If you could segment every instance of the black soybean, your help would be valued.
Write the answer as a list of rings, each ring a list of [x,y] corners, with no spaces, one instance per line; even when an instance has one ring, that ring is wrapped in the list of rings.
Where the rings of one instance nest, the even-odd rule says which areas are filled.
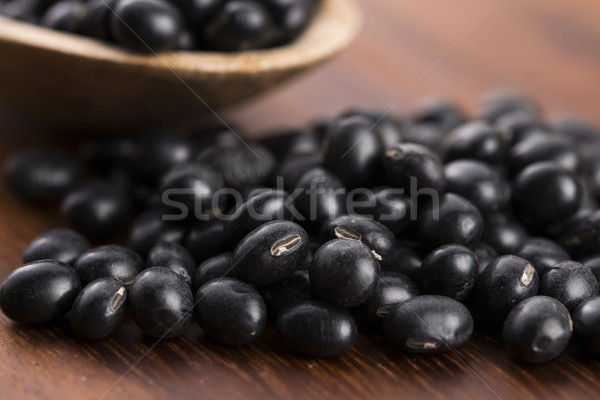
[[[187,249],[182,245],[177,243],[159,242],[152,248],[148,254],[146,264],[146,268],[159,267],[163,267],[171,270],[184,278],[189,285],[192,285],[192,277],[194,277],[196,266],[195,260]]]
[[[537,363],[548,361],[556,357],[565,349],[572,335],[571,320],[568,310],[559,302],[552,298],[544,296],[534,296],[518,304],[508,315],[504,324],[503,333],[503,338],[509,352],[515,357],[528,362]]]
[[[407,229],[411,223],[411,201],[405,194],[403,190],[390,187],[379,187],[365,193],[364,198],[358,198],[358,204],[354,204],[354,209],[348,209],[349,214],[356,212],[366,216],[371,217],[388,228],[394,235],[398,235]]]
[[[262,297],[251,285],[233,278],[219,278],[211,281],[202,286],[197,292],[194,299],[195,305],[194,314],[198,323],[211,338],[223,344],[236,346],[248,344],[257,339],[264,328],[267,320],[267,311]]]
[[[449,161],[460,159],[473,159],[494,165],[503,161],[510,144],[510,138],[507,132],[498,129],[482,121],[472,121],[464,124],[454,129],[446,138],[444,142],[444,160]]]
[[[432,294],[441,295],[452,298],[458,301],[463,301],[469,296],[479,273],[479,263],[477,257],[474,252],[463,246],[459,245],[446,245],[432,251],[423,261],[420,269],[421,281],[421,287],[425,294]]]
[[[579,263],[574,261],[564,261],[556,264],[549,269],[542,277],[540,283],[540,294],[555,298],[565,305],[570,313],[582,302],[588,298],[598,296],[599,292],[598,282],[595,276],[590,270]]]
[[[530,261],[540,277],[541,277],[556,264],[570,259],[569,254],[559,245],[555,242],[549,239],[541,237],[531,237],[524,241],[515,254],[518,256]]]
[[[138,143],[137,150],[133,158],[133,163],[136,174],[140,179],[148,183],[155,184],[172,166],[189,161],[192,155],[192,150],[189,141],[173,132],[165,131],[156,131],[141,137]]]
[[[258,289],[265,302],[268,311],[269,317],[273,319],[277,317],[282,310],[291,305],[301,301],[313,299],[308,271],[304,270],[297,270],[282,280],[267,285],[261,286]]]
[[[529,234],[525,227],[515,218],[511,215],[507,213],[496,213],[488,216],[484,225],[482,239],[491,246],[501,255],[514,254],[523,244],[528,239]]]
[[[123,283],[115,278],[110,277],[108,278],[101,278],[90,283],[83,288],[75,300],[71,309],[69,316],[71,326],[75,334],[81,337],[89,339],[99,339],[109,335],[115,331],[119,326],[124,317],[127,306],[127,291]]]
[[[233,249],[237,243],[230,243],[227,239],[224,230],[224,222],[219,220],[200,222],[193,225],[189,230],[185,238],[185,245],[194,257],[198,264],[209,258]]]
[[[75,262],[73,266],[75,270],[78,273],[83,285],[97,279],[107,277],[113,277],[121,280],[124,284],[129,285],[134,279],[144,268],[143,260],[136,252],[128,248],[116,245],[106,245],[94,248],[83,253]]]
[[[574,310],[572,315],[575,338],[584,346],[585,350],[596,356],[600,356],[600,297],[593,297],[584,301]]]
[[[473,320],[466,306],[455,300],[441,296],[426,295],[414,297],[392,308],[383,321],[383,332],[390,342],[401,349],[411,353],[434,353],[448,351],[465,343],[471,336],[473,329]]]
[[[318,249],[309,268],[310,282],[317,297],[337,305],[346,307],[358,305],[366,300],[376,288],[380,267],[375,256],[370,248],[358,240],[335,239],[324,244]]]
[[[165,242],[179,243],[183,241],[186,235],[186,226],[172,210],[162,206],[147,209],[135,218],[132,223],[128,234],[127,241],[127,245],[144,257],[156,243]],[[174,216],[174,220],[170,219]]]
[[[194,291],[196,291],[203,285],[213,279],[230,276],[232,268],[232,259],[233,253],[227,252],[207,259],[200,264],[195,272],[193,284]]]
[[[58,260],[71,265],[81,254],[90,248],[90,243],[80,234],[72,230],[59,228],[50,230],[43,233],[34,238],[24,251],[22,255],[22,262],[27,263],[38,260],[51,259]]]
[[[283,310],[279,315],[277,321],[277,328],[280,336],[287,347],[296,352],[304,355],[318,357],[332,357],[340,355],[349,350],[353,345],[356,338],[357,330],[355,323],[351,315],[344,309],[334,305],[312,300],[297,303]]]
[[[282,279],[290,274],[302,264],[308,251],[309,239],[305,231],[298,225],[289,221],[273,221],[258,227],[242,239],[234,251],[232,261],[233,275],[249,283],[262,285],[272,283]]]
[[[401,188],[413,196],[420,194],[431,194],[431,190],[438,193],[443,191],[445,184],[445,178],[442,164],[437,155],[425,147],[417,144],[409,143],[401,143],[390,147],[385,153],[383,161],[383,167],[388,183],[394,186]]]
[[[25,264],[15,270],[6,277],[0,289],[0,306],[7,317],[22,324],[35,325],[44,324],[56,321],[68,312],[81,288],[80,280],[75,271],[68,264],[55,260],[41,260]]]
[[[129,303],[132,316],[137,325],[147,334],[156,338],[169,338],[177,336],[183,332],[189,324],[192,317],[194,301],[190,287],[181,276],[166,268],[154,267],[143,271],[136,278],[129,289]]]

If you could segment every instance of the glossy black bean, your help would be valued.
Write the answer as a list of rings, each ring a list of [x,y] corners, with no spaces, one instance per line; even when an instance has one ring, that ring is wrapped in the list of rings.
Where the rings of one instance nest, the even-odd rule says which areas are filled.
[[[199,265],[195,272],[193,283],[194,292],[196,291],[203,285],[213,279],[230,276],[232,269],[232,259],[233,253],[229,252],[208,258]]]
[[[265,223],[275,220],[294,220],[294,212],[299,214],[293,207],[293,201],[288,201],[289,196],[287,192],[273,189],[267,189],[262,193],[251,198],[240,206],[228,219],[225,223],[224,229],[227,239],[232,243],[236,244],[250,232]]]
[[[288,43],[296,38],[304,31],[311,21],[316,9],[317,2],[313,0],[264,0],[260,3],[266,6],[272,16],[276,32],[273,39],[273,45],[279,45]]]
[[[265,184],[272,174],[276,166],[276,162],[275,158],[268,149],[257,143],[252,143],[248,144],[240,142],[239,138],[235,135],[235,142],[231,138],[208,148],[203,149],[197,157],[196,162],[203,164],[209,165],[218,171],[224,176],[226,186],[238,189],[242,189],[246,187],[259,186]]]
[[[491,214],[506,210],[510,204],[510,185],[496,171],[486,164],[482,162],[474,160],[456,160],[445,165],[446,191],[458,194],[468,200],[478,208],[484,218]]]
[[[485,94],[482,99],[478,115],[482,118],[492,123],[496,122],[500,118],[505,115],[518,111],[529,114],[534,117],[539,116],[539,110],[537,106],[532,100],[517,92],[509,89],[502,89],[500,90],[495,90]]]
[[[75,334],[81,337],[89,339],[99,339],[109,335],[115,331],[121,323],[125,314],[127,307],[127,291],[123,283],[117,279],[112,277],[108,278],[101,278],[90,283],[83,288],[75,300],[71,309],[69,316],[71,326]]]
[[[48,2],[41,0],[20,0],[18,1],[11,1],[0,3],[0,15],[22,21],[33,23],[39,23],[40,14],[45,8]]]
[[[479,273],[479,263],[477,257],[474,252],[464,246],[451,244],[443,246],[434,250],[423,260],[420,271],[421,280],[420,280],[422,292],[429,294],[441,295],[452,298],[458,301],[464,301],[470,294]]]
[[[310,155],[318,153],[321,151],[321,144],[317,137],[311,133],[303,130],[289,130],[291,131],[276,132],[260,140],[261,144],[270,150],[277,159],[282,160],[292,156],[306,155]]]
[[[471,248],[476,255],[478,260],[479,266],[479,273],[481,273],[492,261],[498,257],[498,254],[495,249],[488,244],[481,241],[471,246]]]
[[[575,310],[572,314],[574,334],[577,341],[583,345],[586,351],[596,356],[600,356],[600,297],[593,297],[582,302]]]
[[[202,41],[210,50],[229,51],[244,51],[268,47],[277,37],[277,31],[272,17],[264,5],[257,1],[243,0],[234,0],[229,2],[215,15],[207,21],[202,31]]]
[[[282,340],[287,347],[296,352],[304,355],[316,357],[334,357],[342,354],[352,347],[356,338],[357,330],[355,323],[351,315],[343,308],[322,302],[310,300],[297,303],[283,310],[279,315],[277,321],[277,329]]]
[[[267,285],[261,286],[258,289],[265,302],[267,308],[268,314],[271,319],[275,319],[282,310],[294,304],[303,301],[313,299],[308,271],[304,270],[294,271],[294,272],[282,280]]]
[[[386,264],[385,270],[402,274],[407,276],[414,280],[419,278],[420,269],[422,261],[421,257],[414,249],[403,244],[398,244],[394,252],[392,261]]]
[[[195,271],[197,266],[194,259],[188,250],[182,245],[178,243],[159,242],[149,251],[146,262],[146,268],[161,267],[169,269],[183,277],[190,286],[192,285],[192,277],[194,277]]]
[[[301,191],[295,199],[295,204],[297,208],[301,213],[307,226],[313,231],[318,232],[326,220],[333,219],[344,214],[346,209],[346,190],[343,184],[335,174],[323,168],[317,167],[307,171],[297,180],[297,188]]]
[[[45,12],[41,19],[40,24],[45,27],[52,29],[75,33],[81,33],[86,13],[86,6],[82,1],[76,0],[63,0],[54,4],[49,8]]]
[[[308,250],[309,238],[305,231],[298,225],[289,221],[273,221],[262,225],[252,231],[240,241],[233,254],[232,262],[233,270],[233,275],[247,282],[260,285],[267,284],[283,279],[297,269],[303,262]]]
[[[460,159],[475,159],[493,165],[501,163],[503,161],[510,144],[510,138],[506,131],[502,131],[482,121],[472,121],[464,124],[454,129],[446,138],[444,142],[444,160],[449,161]]]
[[[574,218],[563,227],[557,236],[557,241],[574,257],[579,258],[588,257],[600,253],[600,211],[595,211],[590,213],[585,213]]]
[[[447,132],[458,126],[464,122],[466,118],[464,111],[455,103],[449,100],[439,97],[429,97],[420,101],[418,108],[413,117],[414,121],[420,123],[431,124],[440,128],[443,132]]]
[[[21,196],[29,200],[38,201],[58,200],[79,182],[82,176],[82,168],[78,161],[67,153],[60,150],[48,149],[44,150],[35,149],[22,151],[9,157],[4,166],[4,173],[7,184]]]
[[[141,137],[138,143],[137,151],[134,158],[134,166],[137,176],[144,181],[153,184],[157,183],[164,174],[175,165],[184,163],[190,160],[192,153],[192,149],[189,141],[173,132],[165,131],[155,131]]]
[[[390,187],[379,187],[365,192],[363,196],[356,196],[357,203],[349,203],[348,214],[358,213],[373,218],[380,223],[387,227],[394,235],[398,235],[407,229],[411,223],[411,201],[402,190]],[[349,209],[351,205],[353,209]]]
[[[541,237],[531,237],[522,243],[522,244],[514,254],[528,260],[533,266],[541,277],[556,264],[560,262],[569,260],[570,258],[569,254],[557,243],[549,239]]]
[[[397,242],[393,233],[382,224],[376,221],[357,216],[344,215],[329,221],[323,225],[319,239],[321,243],[325,243],[331,240],[336,239],[357,240],[368,246],[372,250],[373,254],[383,268],[387,268],[388,264],[393,262]]]
[[[513,205],[517,213],[529,226],[542,227],[561,222],[574,215],[581,205],[583,192],[582,183],[576,175],[557,164],[548,162],[534,163],[523,170],[516,178],[514,182],[512,196]]]
[[[419,144],[427,148],[440,158],[443,156],[443,141],[446,135],[442,128],[432,123],[414,123],[407,126],[406,127],[403,132],[404,142]]]
[[[518,304],[509,314],[504,324],[503,333],[503,338],[508,350],[514,357],[528,362],[537,363],[549,361],[562,353],[569,342],[572,335],[571,319],[568,310],[559,302],[549,297],[543,296],[534,296]]]
[[[365,118],[359,116],[342,118],[333,124],[324,144],[324,166],[338,175],[348,188],[365,187],[372,184],[379,176],[381,172],[381,159],[385,146],[376,132],[372,122]]]
[[[96,279],[107,277],[113,277],[121,280],[124,284],[129,285],[134,279],[144,268],[143,260],[136,252],[128,248],[116,245],[106,245],[90,249],[83,253],[75,262],[73,266],[75,270],[79,275],[81,281],[84,285]]]
[[[323,163],[323,157],[321,153],[298,155],[293,155],[283,159],[271,177],[271,184],[274,186],[279,187],[282,182],[285,190],[292,192],[296,189],[299,181],[306,172],[317,167],[322,167]]]
[[[186,235],[186,225],[177,218],[173,211],[163,206],[158,206],[147,209],[135,218],[132,223],[127,238],[127,245],[143,256],[146,256],[150,250],[156,243],[163,242],[179,243],[183,241]],[[171,220],[169,216],[175,216],[175,220]]]
[[[420,294],[418,286],[409,277],[395,272],[387,271],[381,271],[376,288],[366,301],[353,308],[353,312],[364,322],[375,323],[389,314],[390,310],[398,304],[403,302]]]
[[[110,21],[110,31],[116,42],[128,49],[139,52],[148,53],[154,53],[174,49],[184,28],[184,22],[179,10],[169,2],[161,0],[128,0],[117,3]]]
[[[478,241],[481,237],[483,231],[484,225],[482,217],[478,209],[471,203],[467,200],[457,195],[450,193],[439,196],[439,208],[436,200],[420,206],[418,211],[417,232],[421,245],[426,249],[430,250],[446,244],[454,243],[467,246]]]
[[[539,286],[539,277],[534,267],[526,260],[516,256],[509,255],[500,257],[487,266],[479,276],[472,293],[472,307],[477,323],[488,328],[500,328],[511,309],[520,302],[538,294]]]
[[[464,305],[457,301],[443,296],[426,295],[414,297],[395,306],[383,320],[383,332],[391,343],[403,350],[412,353],[434,353],[448,351],[465,343],[471,336],[473,329],[473,320],[469,311]]]
[[[205,333],[213,339],[223,344],[235,346],[244,345],[252,342],[257,339],[265,327],[267,319],[267,311],[263,300],[259,293],[249,284],[233,278],[219,278],[211,281],[202,286],[195,295],[194,302],[194,314],[198,323]]]
[[[114,10],[119,0],[91,0],[86,3],[86,14],[82,24],[82,30],[83,34],[99,39],[110,42],[115,40],[110,32],[110,20]],[[104,140],[111,141],[108,137]]]
[[[122,168],[129,168],[137,149],[137,143],[135,139],[127,136],[119,136],[115,137],[106,137],[98,138],[83,144],[78,151],[79,155],[92,167],[102,173],[107,174],[115,170]],[[100,4],[105,4],[103,0],[96,0]]]
[[[391,116],[375,110],[369,109],[363,109],[361,108],[348,111],[344,114],[344,117],[359,117],[367,120],[370,125],[371,130],[379,137],[383,147],[387,149],[394,145],[403,141],[403,126],[406,122],[396,120]],[[335,123],[331,128],[335,128]]]
[[[571,117],[560,117],[554,119],[552,125],[555,130],[565,135],[575,141],[581,144],[597,144],[600,140],[600,131],[599,127],[593,125],[588,122]]]
[[[383,168],[388,183],[394,186],[404,189],[406,193],[410,193],[413,195],[419,194],[423,189],[432,189],[437,192],[442,192],[445,185],[444,173],[442,164],[438,156],[428,149],[418,144],[406,143],[402,143],[393,146],[386,151],[383,161]]]
[[[211,17],[221,10],[227,0],[173,0],[172,3],[178,7],[190,26],[200,27]]]
[[[199,222],[191,227],[185,238],[185,245],[194,257],[198,264],[209,258],[233,249],[236,243],[230,243],[227,239],[224,230],[224,221],[215,220],[213,221]]]
[[[170,169],[161,179],[161,190],[163,198],[163,203],[174,210],[183,218],[194,219],[207,219],[214,216],[223,214],[226,205],[227,197],[215,195],[224,187],[225,183],[222,175],[210,166],[193,163],[186,163],[177,165]]]
[[[335,239],[324,244],[318,249],[309,268],[310,282],[316,296],[331,303],[344,307],[355,306],[363,302],[373,293],[377,284],[380,267],[376,257],[371,249],[360,241],[355,240]]]
[[[576,261],[564,261],[556,264],[548,270],[542,277],[540,283],[540,294],[554,298],[560,301],[571,313],[582,302],[591,297],[599,296],[599,290],[598,281],[592,271]]]
[[[593,256],[591,257],[586,259],[582,261],[583,266],[587,268],[592,271],[596,278],[600,283],[600,256]]]
[[[181,276],[166,268],[154,267],[143,271],[137,276],[129,289],[128,299],[132,316],[137,325],[147,334],[153,337],[161,339],[175,337],[181,334],[188,326],[192,317],[194,302],[190,287]]]
[[[23,252],[22,257],[22,262],[27,263],[38,260],[51,259],[58,260],[71,265],[81,254],[90,248],[90,243],[80,234],[72,230],[59,228],[50,230],[43,233],[34,238]]]
[[[63,200],[61,206],[61,212],[71,225],[88,235],[100,241],[108,240],[116,234],[126,223],[130,214],[130,199],[118,188],[106,181],[96,180],[84,183],[72,189]]]
[[[23,324],[33,325],[44,324],[56,321],[68,312],[81,288],[80,280],[76,272],[68,265],[58,260],[41,260],[25,264],[15,270],[6,277],[0,289],[0,306],[5,315],[11,319]]]
[[[482,239],[496,250],[499,255],[514,254],[529,236],[527,229],[515,218],[512,215],[504,213],[493,214],[488,216],[484,224]]]
[[[538,118],[528,113],[517,110],[517,111],[506,114],[500,117],[495,124],[498,128],[504,131],[510,132],[511,140],[513,146],[533,136],[542,134],[543,136],[550,129]]]
[[[571,171],[578,171],[580,167],[580,152],[573,142],[561,136],[548,134],[546,135],[538,134],[530,137],[524,140],[512,147],[507,156],[507,161],[511,174],[515,175],[527,167],[537,162],[554,162]]]

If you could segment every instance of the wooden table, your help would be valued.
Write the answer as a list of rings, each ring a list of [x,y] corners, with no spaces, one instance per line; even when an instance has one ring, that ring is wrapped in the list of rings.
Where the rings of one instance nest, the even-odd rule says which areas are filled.
[[[23,328],[0,316],[0,397],[8,399],[118,399],[273,399],[457,398],[545,398],[597,398],[600,390],[600,363],[572,347],[553,362],[535,366],[516,363],[506,356],[500,338],[476,333],[469,343],[454,353],[429,356],[412,356],[395,351],[378,333],[361,334],[351,352],[338,358],[322,360],[301,357],[285,352],[271,328],[256,344],[241,348],[225,348],[205,339],[199,327],[193,326],[182,338],[157,342],[145,336],[129,321],[116,334],[103,341],[82,341],[70,335],[67,327]],[[283,125],[300,125],[322,115],[331,115],[353,105],[370,105],[386,109],[398,102],[396,111],[409,110],[420,96],[438,92],[455,98],[471,111],[482,91],[499,86],[516,86],[540,100],[546,111],[571,113],[600,124],[600,3],[594,0],[473,0],[435,1],[362,0],[366,24],[363,33],[347,53],[330,64],[255,103],[226,113],[227,117],[247,129],[251,134]],[[20,253],[28,241],[42,230],[62,225],[53,205],[44,209],[21,203],[0,185],[0,279],[20,264]],[[40,141],[73,146],[75,141],[31,134],[22,122],[16,128],[3,116],[1,160],[12,150]]]

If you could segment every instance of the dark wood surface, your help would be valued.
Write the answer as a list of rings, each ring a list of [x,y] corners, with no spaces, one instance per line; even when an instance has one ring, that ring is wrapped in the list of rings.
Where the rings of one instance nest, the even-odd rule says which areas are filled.
[[[43,328],[27,328],[15,325],[0,314],[0,399],[114,399],[118,398],[141,399],[280,399],[447,398],[451,399],[496,398],[505,399],[598,398],[600,391],[600,363],[572,347],[555,361],[540,366],[516,363],[505,354],[500,338],[476,333],[470,342],[453,353],[430,356],[407,355],[395,350],[377,333],[361,334],[351,352],[338,358],[321,360],[296,356],[284,350],[270,328],[257,343],[241,348],[225,348],[205,339],[200,329],[193,325],[183,337],[159,342],[143,336],[130,320],[112,337],[102,341],[83,341],[70,335],[67,324]],[[473,111],[478,95],[496,86],[515,86],[536,97],[548,112],[566,112],[600,124],[600,3],[594,0],[502,0],[477,24],[495,0],[416,1],[362,0],[366,26],[355,44],[338,60],[252,104],[224,114],[252,134],[283,125],[300,125],[323,115],[329,115],[353,105],[371,105],[386,109],[399,101],[395,111],[410,110],[422,94],[441,93],[459,100],[468,109]],[[45,229],[62,225],[54,206],[41,207],[21,203],[0,184],[0,279],[20,264],[20,253],[28,241]],[[31,121],[14,122],[6,115],[2,116],[0,161],[12,150],[39,142],[76,146],[77,136],[62,137],[34,134]]]

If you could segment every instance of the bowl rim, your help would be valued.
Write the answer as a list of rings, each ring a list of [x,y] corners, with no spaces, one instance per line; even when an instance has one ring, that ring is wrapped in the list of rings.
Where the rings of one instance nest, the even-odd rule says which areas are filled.
[[[93,38],[54,30],[29,23],[15,20],[0,16],[0,43],[18,45],[50,53],[59,53],[72,57],[74,62],[80,60],[117,63],[125,67],[163,70],[168,69],[175,70],[180,73],[210,75],[253,74],[270,71],[302,68],[328,58],[346,48],[357,34],[361,25],[361,17],[356,0],[324,0],[313,20],[305,32],[291,44],[275,48],[233,53],[176,51],[153,54],[137,54]]]

